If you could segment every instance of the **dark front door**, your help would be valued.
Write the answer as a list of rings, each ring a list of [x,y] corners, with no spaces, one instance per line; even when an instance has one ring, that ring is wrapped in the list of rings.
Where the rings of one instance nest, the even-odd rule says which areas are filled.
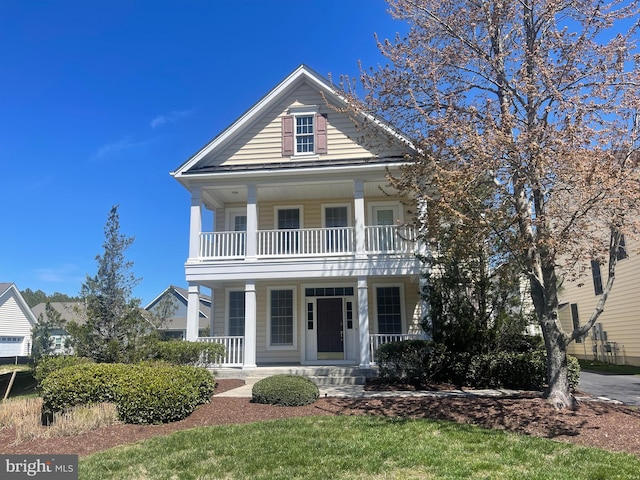
[[[342,298],[319,298],[317,301],[317,343],[318,359],[344,359],[343,326],[343,321]]]

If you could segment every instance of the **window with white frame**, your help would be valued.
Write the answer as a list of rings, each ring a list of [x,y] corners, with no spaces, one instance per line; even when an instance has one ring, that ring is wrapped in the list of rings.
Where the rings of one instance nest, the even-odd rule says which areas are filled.
[[[269,334],[270,346],[275,347],[294,347],[294,341],[295,321],[294,316],[295,307],[294,304],[294,290],[285,288],[279,289],[274,288],[269,290]]]
[[[245,293],[242,289],[238,291],[229,291],[228,302],[228,335],[233,336],[244,336],[245,324]]]
[[[378,333],[383,334],[398,334],[402,333],[402,316],[401,291],[399,286],[380,286],[376,288],[376,301],[378,328]]]
[[[295,136],[296,154],[311,154],[315,152],[314,115],[299,115],[295,117]]]

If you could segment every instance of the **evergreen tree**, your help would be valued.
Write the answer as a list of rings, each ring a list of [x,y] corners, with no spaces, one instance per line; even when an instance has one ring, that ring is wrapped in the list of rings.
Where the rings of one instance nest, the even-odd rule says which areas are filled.
[[[120,224],[117,204],[111,208],[104,230],[105,236],[103,255],[96,255],[98,270],[96,276],[87,276],[81,290],[81,296],[86,306],[87,319],[85,325],[71,325],[68,332],[73,336],[75,350],[79,355],[89,357],[99,362],[109,362],[126,361],[143,335],[147,333],[148,324],[140,312],[140,300],[132,297],[133,288],[137,285],[140,279],[136,278],[132,271],[133,262],[126,260],[125,253],[135,239],[120,233]]]

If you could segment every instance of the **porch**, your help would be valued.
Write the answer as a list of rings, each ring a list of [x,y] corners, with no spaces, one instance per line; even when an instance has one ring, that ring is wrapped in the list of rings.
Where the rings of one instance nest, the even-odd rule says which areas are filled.
[[[214,336],[212,337],[198,337],[196,341],[208,343],[216,343],[224,345],[225,349],[224,355],[219,363],[211,363],[212,368],[216,369],[220,368],[231,369],[231,373],[245,366],[245,347],[246,345],[244,336]],[[369,334],[368,349],[370,361],[370,365],[375,368],[377,364],[376,360],[378,348],[385,343],[426,338],[424,334]],[[296,372],[302,369],[323,369],[332,368],[349,369],[363,371],[369,370],[366,368],[361,368],[357,366],[342,365],[339,367],[317,366],[308,366],[297,364],[289,366],[258,366],[251,369],[252,370],[274,368],[287,370],[287,373]],[[239,378],[235,372],[235,376],[225,378]]]

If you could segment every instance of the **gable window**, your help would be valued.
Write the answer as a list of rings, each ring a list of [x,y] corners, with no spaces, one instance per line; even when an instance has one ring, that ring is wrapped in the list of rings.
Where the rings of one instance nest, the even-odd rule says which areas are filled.
[[[592,260],[591,263],[592,275],[593,279],[594,291],[595,295],[601,295],[603,292],[603,288],[601,271],[600,264],[597,260]]]
[[[376,287],[376,296],[378,328],[378,333],[383,334],[400,334],[402,330],[401,322],[402,316],[400,286],[390,286],[388,287]]]
[[[293,289],[271,289],[269,292],[269,334],[270,346],[277,347],[294,347],[294,293]]]
[[[228,310],[229,308],[228,319],[229,317],[228,335],[233,336],[244,336],[245,314],[245,291],[230,291],[229,294]]]
[[[314,144],[314,117],[311,115],[295,116],[296,124],[295,138],[296,140],[296,154],[311,153],[315,153]]]
[[[292,115],[287,115],[282,117],[282,156],[301,156],[327,153],[327,120],[325,116],[317,113],[307,113],[302,112]]]

